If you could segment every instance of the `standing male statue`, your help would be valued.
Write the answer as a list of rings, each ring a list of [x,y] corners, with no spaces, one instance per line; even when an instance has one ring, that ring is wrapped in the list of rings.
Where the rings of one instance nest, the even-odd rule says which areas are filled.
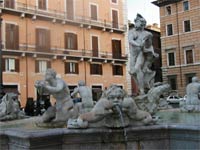
[[[151,89],[150,88],[152,87],[154,80],[155,72],[150,69],[152,65],[154,58],[160,56],[156,53],[154,53],[154,50],[152,45],[152,41],[153,35],[149,32],[144,30],[144,29],[146,25],[146,20],[139,14],[137,14],[137,16],[135,20],[135,28],[129,31],[129,39],[130,59],[130,75],[133,76],[138,85],[140,94],[142,95],[145,94],[145,88]]]
[[[92,96],[92,92],[91,88],[90,88],[86,86],[84,80],[83,82],[82,80],[78,82],[78,88],[77,86],[71,94],[72,98],[73,97],[78,93],[79,93],[82,101],[81,106],[82,112],[88,112],[93,108],[94,104]]]

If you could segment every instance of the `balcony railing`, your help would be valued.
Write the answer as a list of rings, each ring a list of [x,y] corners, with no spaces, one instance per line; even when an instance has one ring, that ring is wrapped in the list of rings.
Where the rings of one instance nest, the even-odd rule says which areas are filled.
[[[44,10],[40,9],[36,6],[18,2],[15,2],[13,6],[13,4],[1,4],[0,7],[1,8],[15,11],[19,11],[21,13],[26,13],[31,14],[37,16],[41,16],[51,18],[68,22],[72,22],[76,23],[89,25],[92,26],[96,26],[104,28],[110,28],[116,30],[120,30],[124,31],[126,30],[126,26],[123,24],[110,22],[104,19],[99,19],[95,20],[90,17],[86,16],[79,16],[75,15],[71,17],[68,16],[71,16],[64,11],[53,9]]]
[[[72,58],[89,58],[94,59],[111,60],[117,60],[126,61],[127,59],[127,55],[125,54],[121,54],[117,56],[119,57],[114,57],[114,55],[113,54],[106,51],[99,50],[98,52],[98,56],[96,57],[94,57],[93,52],[92,50],[87,50],[81,49],[83,50],[77,50],[63,49],[56,46],[52,46],[51,49],[47,50],[40,50],[36,49],[36,46],[34,45],[20,44],[19,49],[17,50],[10,50],[5,48],[5,46],[3,46],[4,48],[3,50],[5,54],[6,52],[13,53],[22,53],[35,54],[42,55],[50,57],[57,56],[59,57],[68,56]]]

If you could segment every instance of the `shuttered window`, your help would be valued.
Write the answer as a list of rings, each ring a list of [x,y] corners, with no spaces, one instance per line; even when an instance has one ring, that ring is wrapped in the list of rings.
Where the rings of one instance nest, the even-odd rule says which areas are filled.
[[[91,13],[91,19],[93,20],[97,20],[97,6],[95,5],[90,5]]]
[[[45,71],[49,68],[51,68],[51,62],[50,61],[42,60],[36,60],[35,63],[35,72],[38,73],[42,73],[47,72]]]
[[[118,11],[114,10],[112,10],[112,22],[113,28],[118,28]]]
[[[66,13],[67,19],[72,20],[74,19],[74,4],[73,0],[66,0],[66,6],[67,4],[66,9],[67,9],[66,11],[67,15]]]
[[[65,33],[65,49],[68,49],[77,50],[78,48],[77,35],[73,33]]]
[[[38,8],[42,10],[47,10],[47,1],[45,0],[38,0]]]
[[[117,3],[117,0],[112,0],[112,3]]]
[[[123,76],[123,66],[119,65],[113,65],[112,67],[113,71],[113,75],[118,75]]]
[[[15,6],[15,0],[4,0],[5,7],[10,8],[14,8]]]
[[[50,44],[51,46],[50,39],[50,30],[46,29],[42,29],[38,28],[36,30],[36,50],[39,51],[48,52],[50,49]]]
[[[102,75],[103,73],[102,69],[102,65],[100,64],[90,64],[90,74],[95,75]]]
[[[3,71],[10,72],[19,72],[19,59],[9,58],[3,58],[2,63],[2,67]]]
[[[112,40],[112,54],[114,59],[121,59],[121,54],[122,56],[121,51],[121,41],[119,40]]]
[[[17,50],[19,49],[19,27],[17,25],[11,24],[7,24],[6,22],[6,49],[10,49]]]
[[[79,74],[79,67],[78,63],[74,62],[65,62],[65,74]]]
[[[191,50],[186,50],[186,63],[188,64],[192,64],[194,62],[193,59],[193,51]]]
[[[96,36],[92,36],[92,49],[93,57],[98,57],[98,48],[99,50],[98,43],[98,37]]]

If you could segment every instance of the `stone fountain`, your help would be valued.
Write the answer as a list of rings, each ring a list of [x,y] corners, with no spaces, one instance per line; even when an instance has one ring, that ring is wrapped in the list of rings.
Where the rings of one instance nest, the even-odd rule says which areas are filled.
[[[180,121],[173,113],[169,116],[167,111],[163,113],[167,116],[164,121],[157,119],[159,101],[163,93],[169,91],[170,88],[168,84],[158,83],[154,83],[155,72],[150,69],[153,62],[158,56],[154,51],[152,44],[152,34],[143,30],[147,22],[139,13],[135,20],[135,29],[131,30],[129,34],[130,52],[130,75],[134,78],[138,85],[139,89],[139,96],[135,97],[130,97],[124,90],[113,84],[104,91],[100,99],[95,103],[93,102],[91,89],[86,86],[84,81],[80,81],[77,87],[71,95],[67,83],[60,78],[56,78],[56,72],[52,69],[48,69],[45,75],[45,79],[36,82],[35,86],[39,91],[51,94],[56,100],[56,104],[48,109],[42,116],[23,119],[19,110],[15,111],[11,111],[12,117],[9,117],[10,113],[5,113],[12,108],[18,108],[16,102],[11,98],[11,103],[7,104],[7,98],[5,97],[0,104],[1,117],[11,119],[20,119],[22,120],[5,121],[0,123],[0,147],[5,150],[10,149],[67,149],[72,150],[83,149],[112,150],[110,149],[123,150],[135,149],[139,150],[144,149],[165,149],[169,150],[178,149],[200,149],[200,126],[198,123],[193,125],[191,120],[188,122],[177,122],[182,121],[187,117],[182,117]],[[74,102],[71,96],[75,96],[78,92],[82,99],[82,102]],[[200,120],[199,115],[197,115],[194,122]],[[184,109],[187,108],[184,103]],[[6,106],[6,111],[3,107]]]

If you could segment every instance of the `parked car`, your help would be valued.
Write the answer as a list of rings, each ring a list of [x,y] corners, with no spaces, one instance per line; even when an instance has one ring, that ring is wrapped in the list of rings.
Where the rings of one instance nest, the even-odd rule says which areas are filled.
[[[167,97],[167,102],[170,103],[175,104],[173,103],[178,103],[183,100],[183,98],[177,95],[171,95]]]

